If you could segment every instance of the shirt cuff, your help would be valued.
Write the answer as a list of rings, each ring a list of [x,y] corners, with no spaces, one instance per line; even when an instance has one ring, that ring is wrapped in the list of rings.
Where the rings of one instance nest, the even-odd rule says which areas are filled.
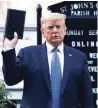
[[[3,48],[4,53],[5,52],[10,50],[14,48]]]

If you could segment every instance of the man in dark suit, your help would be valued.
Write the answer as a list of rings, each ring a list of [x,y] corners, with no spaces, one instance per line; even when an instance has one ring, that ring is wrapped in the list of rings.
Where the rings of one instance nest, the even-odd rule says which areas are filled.
[[[66,34],[66,27],[65,22],[66,16],[62,14],[56,13],[49,13],[49,14],[41,18],[41,31],[46,40],[46,42],[40,45],[27,47],[20,50],[18,56],[16,57],[15,51],[15,47],[18,41],[18,37],[16,33],[14,39],[10,40],[6,38],[4,40],[4,51],[2,52],[3,58],[3,72],[5,81],[9,86],[14,85],[18,83],[23,80],[24,80],[24,84],[23,95],[22,99],[21,108],[78,108],[79,104],[80,104],[82,108],[94,108],[93,103],[92,87],[91,86],[90,76],[88,70],[86,55],[82,52],[78,50],[65,45],[64,46],[63,40]]]

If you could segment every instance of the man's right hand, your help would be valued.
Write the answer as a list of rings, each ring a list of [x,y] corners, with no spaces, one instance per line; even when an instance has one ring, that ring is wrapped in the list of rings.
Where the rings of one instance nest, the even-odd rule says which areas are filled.
[[[6,49],[11,49],[15,48],[18,41],[18,35],[15,31],[14,36],[15,37],[11,40],[10,40],[6,37],[4,38],[3,43],[3,48]]]

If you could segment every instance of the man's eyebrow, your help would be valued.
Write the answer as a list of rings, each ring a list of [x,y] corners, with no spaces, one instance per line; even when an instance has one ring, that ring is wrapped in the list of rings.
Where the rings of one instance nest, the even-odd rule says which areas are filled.
[[[48,27],[53,27],[53,25],[49,25]]]

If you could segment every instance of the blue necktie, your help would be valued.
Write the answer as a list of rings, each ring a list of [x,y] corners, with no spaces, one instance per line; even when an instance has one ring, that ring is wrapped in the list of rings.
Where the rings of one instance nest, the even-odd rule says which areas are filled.
[[[61,81],[61,69],[59,57],[57,53],[58,49],[56,48],[54,49],[53,50],[53,54],[51,64],[51,80],[52,94],[52,108],[60,108],[60,95]]]

